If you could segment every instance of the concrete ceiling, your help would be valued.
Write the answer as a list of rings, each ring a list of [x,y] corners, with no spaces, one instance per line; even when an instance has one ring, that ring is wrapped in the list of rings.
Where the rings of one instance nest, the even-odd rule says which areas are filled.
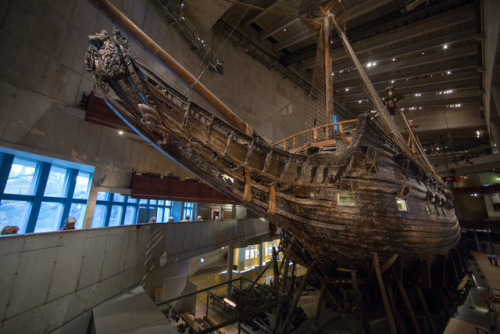
[[[467,157],[468,152],[475,147],[489,147],[491,138],[499,136],[499,119],[495,101],[500,101],[498,83],[500,75],[498,50],[499,26],[494,17],[500,10],[496,1],[454,0],[415,1],[405,0],[341,0],[345,8],[344,17],[347,36],[380,96],[386,96],[385,88],[391,85],[395,87],[395,95],[405,95],[400,104],[407,118],[413,120],[418,134],[429,155],[447,154],[447,161]],[[187,16],[196,19],[196,13],[204,13],[212,19],[214,33],[231,34],[233,44],[241,46],[242,50],[273,68],[290,72],[284,76],[310,83],[315,59],[317,33],[311,20],[303,19],[313,8],[331,1],[307,0],[209,0],[203,1],[185,0]],[[345,118],[354,116],[372,109],[363,90],[353,65],[348,58],[335,32],[332,41],[332,67],[334,75],[334,97],[339,114]],[[202,30],[207,29],[205,20]],[[368,67],[369,62],[377,65]]]

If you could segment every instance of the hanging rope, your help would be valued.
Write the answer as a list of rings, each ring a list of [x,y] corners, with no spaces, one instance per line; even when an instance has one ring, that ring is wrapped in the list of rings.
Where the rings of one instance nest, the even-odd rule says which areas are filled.
[[[227,41],[231,36],[244,17],[247,13],[250,8],[247,8],[238,21],[234,26],[230,33],[228,34],[223,42],[216,52],[214,53],[214,57],[218,57],[217,56],[220,51],[224,46]],[[189,85],[189,89],[192,89],[198,83],[202,76],[205,72],[209,65],[207,64],[202,71],[196,78],[195,82],[190,86]],[[197,70],[201,67],[204,61],[205,57],[204,57],[201,62]],[[186,89],[185,94],[186,96],[188,89]],[[256,0],[252,0],[252,5],[255,1]],[[211,48],[212,47],[210,47],[209,52]],[[207,53],[205,54],[208,54],[208,50]]]

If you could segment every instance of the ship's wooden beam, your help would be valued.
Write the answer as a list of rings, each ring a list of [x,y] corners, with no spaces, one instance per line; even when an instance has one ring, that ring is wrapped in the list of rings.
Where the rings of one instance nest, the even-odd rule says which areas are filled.
[[[428,320],[430,324],[431,328],[433,334],[437,334],[437,329],[435,324],[433,320],[424,297],[419,287],[416,287],[417,294],[420,301],[421,305]]]
[[[371,330],[369,324],[368,318],[366,312],[363,299],[361,293],[357,276],[357,274],[355,271],[351,271],[351,274],[352,284],[357,301],[358,304],[361,310],[363,322],[363,326],[367,334],[371,334]]]
[[[281,285],[281,290],[280,288],[281,293],[285,293],[286,289],[287,280],[288,274],[290,257],[294,241],[294,238],[292,238],[288,246],[287,247],[285,255],[284,253],[284,258],[282,262],[284,266],[283,277]]]
[[[323,307],[323,302],[325,294],[326,287],[325,284],[322,284],[318,301],[315,313],[314,324],[316,327],[318,324],[320,315],[322,307]]]
[[[388,298],[391,309],[393,313],[394,320],[397,331],[399,334],[402,330],[402,326],[401,324],[402,322],[398,312],[394,295],[391,285],[386,285],[385,287],[387,291]]]
[[[115,24],[125,31],[137,41],[141,45],[159,60],[169,69],[175,73],[220,112],[233,125],[241,131],[251,135],[253,134],[253,130],[249,125],[244,122],[234,113],[219,99],[211,92],[195,77],[169,54],[164,50],[145,33],[139,28],[129,19],[107,0],[88,0],[90,3]]]
[[[411,320],[415,333],[420,334],[421,332],[419,325],[417,321],[411,305],[403,285],[402,282],[401,278],[396,272],[394,268],[390,268],[392,269],[392,274],[394,275],[398,288],[401,295],[406,308]]]
[[[386,312],[391,334],[396,334],[397,332],[394,320],[389,303],[388,297],[385,288],[384,283],[380,269],[378,254],[375,252],[373,255],[373,267],[374,267],[378,283],[384,306]]]
[[[296,308],[301,295],[304,288],[310,275],[311,275],[312,269],[308,268],[303,278],[300,286],[295,295],[288,313],[286,319],[280,328],[279,334],[283,334],[287,328],[290,321],[293,313]]]

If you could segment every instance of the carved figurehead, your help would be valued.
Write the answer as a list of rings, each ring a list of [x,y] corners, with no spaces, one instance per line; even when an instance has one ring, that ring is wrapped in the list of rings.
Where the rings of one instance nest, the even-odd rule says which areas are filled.
[[[87,70],[91,73],[99,86],[106,92],[110,89],[108,83],[112,78],[115,78],[126,75],[127,71],[126,68],[120,58],[121,52],[129,52],[128,43],[125,37],[115,28],[113,28],[113,38],[104,30],[94,35],[88,36],[90,45],[87,51],[85,62]]]

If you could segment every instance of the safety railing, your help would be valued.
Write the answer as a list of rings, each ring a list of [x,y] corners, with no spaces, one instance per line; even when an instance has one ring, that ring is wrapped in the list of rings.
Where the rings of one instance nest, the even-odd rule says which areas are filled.
[[[285,150],[296,150],[307,143],[320,143],[329,144],[334,143],[335,139],[339,139],[349,142],[349,137],[346,132],[354,130],[357,119],[349,120],[340,122],[327,124],[305,130],[283,139],[273,144],[273,146],[278,146]]]

